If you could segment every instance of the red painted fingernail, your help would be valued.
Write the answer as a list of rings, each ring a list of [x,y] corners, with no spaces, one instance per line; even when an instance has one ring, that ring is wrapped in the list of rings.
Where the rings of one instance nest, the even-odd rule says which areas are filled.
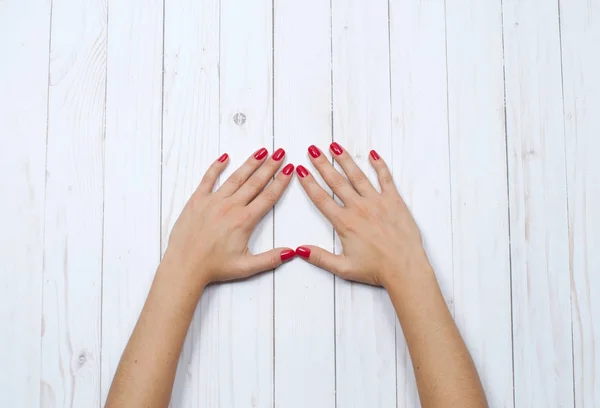
[[[266,148],[262,148],[256,152],[254,156],[255,159],[257,160],[261,160],[267,156],[268,152]]]
[[[340,155],[343,153],[343,149],[342,148],[338,143],[334,142],[332,144],[331,142],[330,148],[336,155]]]
[[[288,164],[283,168],[282,173],[285,175],[289,175],[293,172],[294,168],[294,165],[290,163],[291,164]]]
[[[321,153],[317,147],[313,145],[311,145],[308,149],[309,154],[314,158],[318,158],[321,154]]]
[[[299,176],[302,178],[306,177],[309,173],[307,169],[304,166],[300,165],[299,165],[296,170]]]
[[[296,249],[295,254],[306,259],[307,259],[310,257],[310,253],[311,253],[310,249],[306,247],[301,246]]]
[[[277,161],[281,160],[284,156],[285,154],[285,150],[281,148],[280,148],[276,150],[272,157],[273,157],[273,159]]]
[[[225,153],[217,159],[219,160],[217,161],[221,162],[221,163],[226,161],[228,157],[228,155],[229,154]]]
[[[285,250],[280,253],[280,257],[282,262],[288,261],[289,260],[295,257],[296,255],[295,251],[291,249],[287,250]]]
[[[379,160],[380,158],[380,157],[376,151],[371,149],[370,154],[374,161],[375,160]]]

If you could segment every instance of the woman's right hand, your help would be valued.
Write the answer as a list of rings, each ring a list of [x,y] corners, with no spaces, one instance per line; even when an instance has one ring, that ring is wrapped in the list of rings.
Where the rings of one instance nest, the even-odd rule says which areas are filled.
[[[346,151],[338,143],[332,143],[330,147],[333,156],[345,173],[347,178],[335,169],[327,157],[315,146],[310,146],[308,150],[311,161],[324,180],[344,205],[340,206],[318,183],[305,167],[298,165],[297,170],[301,184],[312,201],[333,225],[338,234],[342,244],[342,253],[337,255],[319,247],[307,245],[297,248],[296,253],[313,264],[329,271],[344,279],[380,286],[385,286],[393,279],[406,277],[409,272],[423,270],[420,266],[428,264],[419,230],[406,205],[396,189],[390,172],[386,164],[375,151],[371,151],[370,161],[377,173],[382,192],[376,189]]]

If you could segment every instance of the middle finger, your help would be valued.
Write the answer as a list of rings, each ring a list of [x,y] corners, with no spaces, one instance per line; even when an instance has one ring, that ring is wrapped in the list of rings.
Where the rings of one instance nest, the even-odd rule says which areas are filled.
[[[285,150],[280,148],[276,150],[270,158],[249,178],[233,196],[234,200],[246,205],[252,201],[265,187],[272,179],[275,173],[284,161],[282,160],[285,155]]]
[[[354,188],[361,196],[366,197],[372,196],[378,193],[364,173],[353,160],[349,153],[345,151],[338,143],[334,142],[330,145],[330,149],[333,153],[334,158],[342,168]]]
[[[346,204],[354,200],[360,198],[358,194],[343,175],[335,169],[331,163],[321,152],[316,146],[312,145],[308,149],[311,161],[323,179],[336,195],[338,197]]]

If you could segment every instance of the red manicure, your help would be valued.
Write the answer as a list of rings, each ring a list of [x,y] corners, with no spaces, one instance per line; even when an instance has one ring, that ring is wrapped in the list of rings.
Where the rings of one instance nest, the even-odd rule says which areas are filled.
[[[268,152],[266,148],[262,148],[256,152],[254,156],[255,159],[257,160],[261,160],[267,156]]]
[[[321,154],[321,153],[317,147],[313,145],[311,145],[308,149],[309,154],[314,158],[318,158]]]
[[[380,158],[380,157],[376,151],[371,149],[370,154],[374,161],[375,160],[379,160]]]
[[[310,257],[310,253],[311,253],[310,249],[306,247],[301,246],[297,248],[295,252],[296,254],[297,255],[306,259],[307,259]]]
[[[291,164],[288,164],[283,168],[282,173],[287,176],[288,175],[289,175],[293,172],[294,168],[294,165],[290,163]]]
[[[331,142],[330,148],[336,155],[340,155],[343,153],[343,149],[342,148],[338,143],[334,142],[332,144]]]
[[[302,178],[306,177],[309,173],[307,169],[304,166],[300,165],[299,165],[296,170],[299,176]]]
[[[218,158],[218,161],[222,163],[226,161],[228,157],[228,155],[229,154],[225,153],[223,155]]]
[[[285,150],[281,148],[280,148],[276,150],[272,157],[273,157],[274,160],[277,161],[281,160],[285,154]]]
[[[280,253],[280,257],[282,262],[288,261],[289,260],[295,257],[296,254],[294,250],[290,249],[289,250],[285,250]]]

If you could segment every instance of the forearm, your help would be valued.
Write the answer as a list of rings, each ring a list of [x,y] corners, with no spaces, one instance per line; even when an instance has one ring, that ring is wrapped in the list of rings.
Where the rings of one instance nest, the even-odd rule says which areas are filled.
[[[184,276],[173,263],[165,260],[159,267],[142,312],[121,359],[108,396],[106,407],[126,407],[130,408],[143,407],[168,407],[179,357],[202,288],[187,284]]]
[[[427,407],[487,407],[486,399],[476,370],[470,355],[446,305],[433,271],[424,255],[422,259],[410,266],[411,272],[393,276],[386,285],[401,324],[411,356],[422,406]]]

